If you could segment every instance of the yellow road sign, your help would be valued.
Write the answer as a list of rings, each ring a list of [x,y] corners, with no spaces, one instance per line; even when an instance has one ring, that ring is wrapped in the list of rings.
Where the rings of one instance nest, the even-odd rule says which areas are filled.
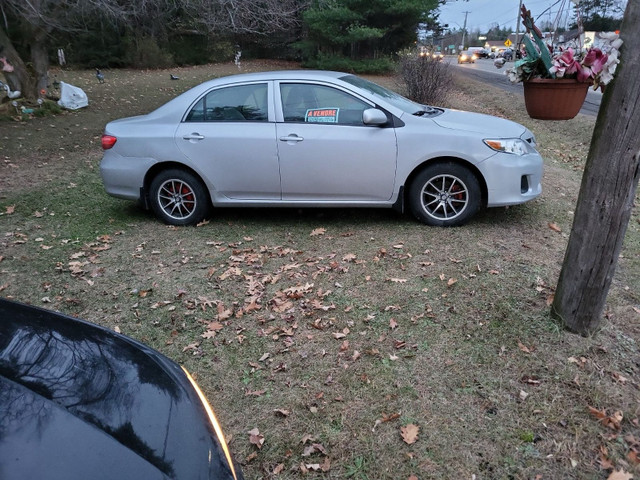
[[[510,47],[512,44],[512,43],[508,38],[504,43],[504,44],[506,47]]]

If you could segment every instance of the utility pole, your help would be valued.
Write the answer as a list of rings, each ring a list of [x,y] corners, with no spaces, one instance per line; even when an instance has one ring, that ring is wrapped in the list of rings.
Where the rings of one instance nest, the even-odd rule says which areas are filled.
[[[521,16],[522,2],[524,0],[520,0],[518,9],[517,18],[516,30],[515,45],[515,49],[514,49],[516,54],[520,49],[519,45],[520,41],[519,35],[520,27]],[[514,60],[517,59],[517,55],[514,55]]]
[[[464,48],[465,42],[466,29],[467,19],[468,14],[472,12],[467,11],[462,13],[464,13],[465,14],[465,18],[463,28],[463,33],[461,45],[461,50],[465,49]]]

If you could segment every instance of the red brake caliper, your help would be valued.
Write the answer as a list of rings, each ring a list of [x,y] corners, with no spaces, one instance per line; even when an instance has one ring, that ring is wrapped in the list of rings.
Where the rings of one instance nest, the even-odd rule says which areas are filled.
[[[189,201],[193,201],[193,195],[192,191],[188,189],[184,184],[183,186],[182,193],[185,194],[185,199]]]

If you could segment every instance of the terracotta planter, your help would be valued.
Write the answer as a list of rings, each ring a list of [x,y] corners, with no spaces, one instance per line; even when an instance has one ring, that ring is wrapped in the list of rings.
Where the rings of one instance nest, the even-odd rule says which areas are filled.
[[[575,79],[549,79],[535,78],[524,82],[524,93],[526,109],[530,117],[537,119],[548,120],[566,120],[574,118],[580,110],[585,100],[590,83],[577,82]]]

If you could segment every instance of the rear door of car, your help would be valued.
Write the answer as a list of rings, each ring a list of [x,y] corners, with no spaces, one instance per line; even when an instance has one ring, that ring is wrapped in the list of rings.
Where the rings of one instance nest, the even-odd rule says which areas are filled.
[[[273,109],[273,99],[272,82],[263,81],[222,86],[211,90],[197,100],[186,113],[176,132],[175,140],[182,153],[186,156],[215,191],[214,196],[221,194],[230,199],[249,200],[280,200],[280,180]]]
[[[386,202],[392,197],[396,171],[397,146],[394,128],[363,125],[361,112],[376,105],[338,86],[320,82],[280,81],[275,83],[277,130],[276,134],[281,177],[282,201],[316,201],[341,203],[362,202]]]

